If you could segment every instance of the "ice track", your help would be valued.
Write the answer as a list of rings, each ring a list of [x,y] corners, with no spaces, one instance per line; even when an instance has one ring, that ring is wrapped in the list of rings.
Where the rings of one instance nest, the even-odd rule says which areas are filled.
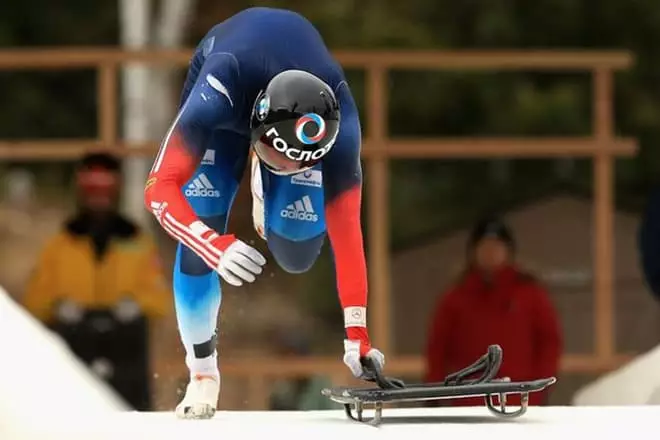
[[[362,440],[403,440],[423,438],[456,439],[464,437],[477,439],[536,440],[607,439],[628,440],[632,438],[656,438],[657,424],[660,419],[660,406],[627,407],[531,407],[526,416],[516,419],[499,419],[491,416],[485,408],[385,409],[381,427],[374,427],[347,420],[342,411],[305,412],[218,412],[212,420],[177,420],[172,413],[157,412],[151,413],[132,412],[80,417],[73,413],[63,417],[54,413],[34,414],[34,423],[21,433],[15,432],[0,436],[4,440],[43,439],[58,440],[99,439],[118,440],[145,439],[229,439],[319,439],[358,438]]]

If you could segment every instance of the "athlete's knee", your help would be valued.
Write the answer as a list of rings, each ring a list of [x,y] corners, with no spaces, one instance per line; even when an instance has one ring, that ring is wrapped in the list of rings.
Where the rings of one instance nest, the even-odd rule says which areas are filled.
[[[313,238],[302,241],[292,241],[271,232],[268,233],[268,246],[270,251],[281,268],[290,273],[303,273],[309,270],[314,264],[320,254],[325,237],[325,233]]]
[[[196,253],[186,246],[182,244],[179,244],[179,258],[177,270],[184,275],[200,276],[209,274],[212,270]]]
[[[199,314],[205,315],[208,311],[218,308],[221,300],[221,294],[220,283],[218,274],[188,248],[179,244],[173,276],[173,287],[177,314],[181,319],[193,318]]]

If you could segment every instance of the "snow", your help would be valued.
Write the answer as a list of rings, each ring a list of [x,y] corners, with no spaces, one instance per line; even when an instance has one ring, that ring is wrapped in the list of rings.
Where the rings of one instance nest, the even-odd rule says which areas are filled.
[[[204,439],[221,438],[226,439],[255,438],[317,439],[358,438],[362,440],[376,439],[381,440],[393,439],[434,438],[457,439],[461,437],[516,440],[569,439],[578,438],[625,439],[631,436],[655,437],[657,433],[655,425],[660,418],[660,406],[627,406],[623,407],[531,407],[527,414],[515,419],[501,419],[490,414],[486,408],[427,408],[385,409],[383,424],[379,427],[364,425],[348,420],[342,411],[290,412],[243,412],[221,411],[211,420],[177,420],[172,412],[140,413],[136,412],[78,415],[72,413],[65,417],[59,413],[47,412],[35,417],[35,423],[20,435],[2,435],[2,439],[21,440],[31,438],[48,438],[53,440],[102,439],[160,439],[171,438]]]

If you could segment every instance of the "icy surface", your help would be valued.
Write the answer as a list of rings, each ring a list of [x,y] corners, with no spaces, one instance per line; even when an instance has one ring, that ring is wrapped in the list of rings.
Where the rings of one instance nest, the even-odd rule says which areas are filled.
[[[632,437],[657,438],[657,422],[660,418],[660,406],[627,407],[544,407],[530,408],[527,414],[517,419],[500,419],[493,416],[484,408],[385,409],[383,425],[376,428],[348,420],[342,411],[302,412],[218,412],[212,420],[177,420],[172,413],[112,413],[80,417],[75,414],[65,417],[51,413],[35,414],[34,424],[22,432],[2,435],[3,439],[47,438],[52,440],[103,439],[231,439],[258,438],[309,439],[354,439],[403,440],[419,438],[458,439],[463,437],[489,439],[525,440],[556,439],[611,439],[627,440]]]

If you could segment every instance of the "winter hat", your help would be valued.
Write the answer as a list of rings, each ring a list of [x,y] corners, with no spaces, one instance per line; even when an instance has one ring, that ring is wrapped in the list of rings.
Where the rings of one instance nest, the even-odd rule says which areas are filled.
[[[510,229],[500,218],[491,216],[481,220],[476,224],[471,233],[468,246],[471,250],[480,241],[485,238],[497,238],[506,244],[511,250],[515,250],[515,241],[512,233]]]
[[[77,186],[85,193],[94,193],[113,194],[117,192],[119,185],[120,162],[116,157],[108,153],[88,153],[81,158],[77,168]]]

